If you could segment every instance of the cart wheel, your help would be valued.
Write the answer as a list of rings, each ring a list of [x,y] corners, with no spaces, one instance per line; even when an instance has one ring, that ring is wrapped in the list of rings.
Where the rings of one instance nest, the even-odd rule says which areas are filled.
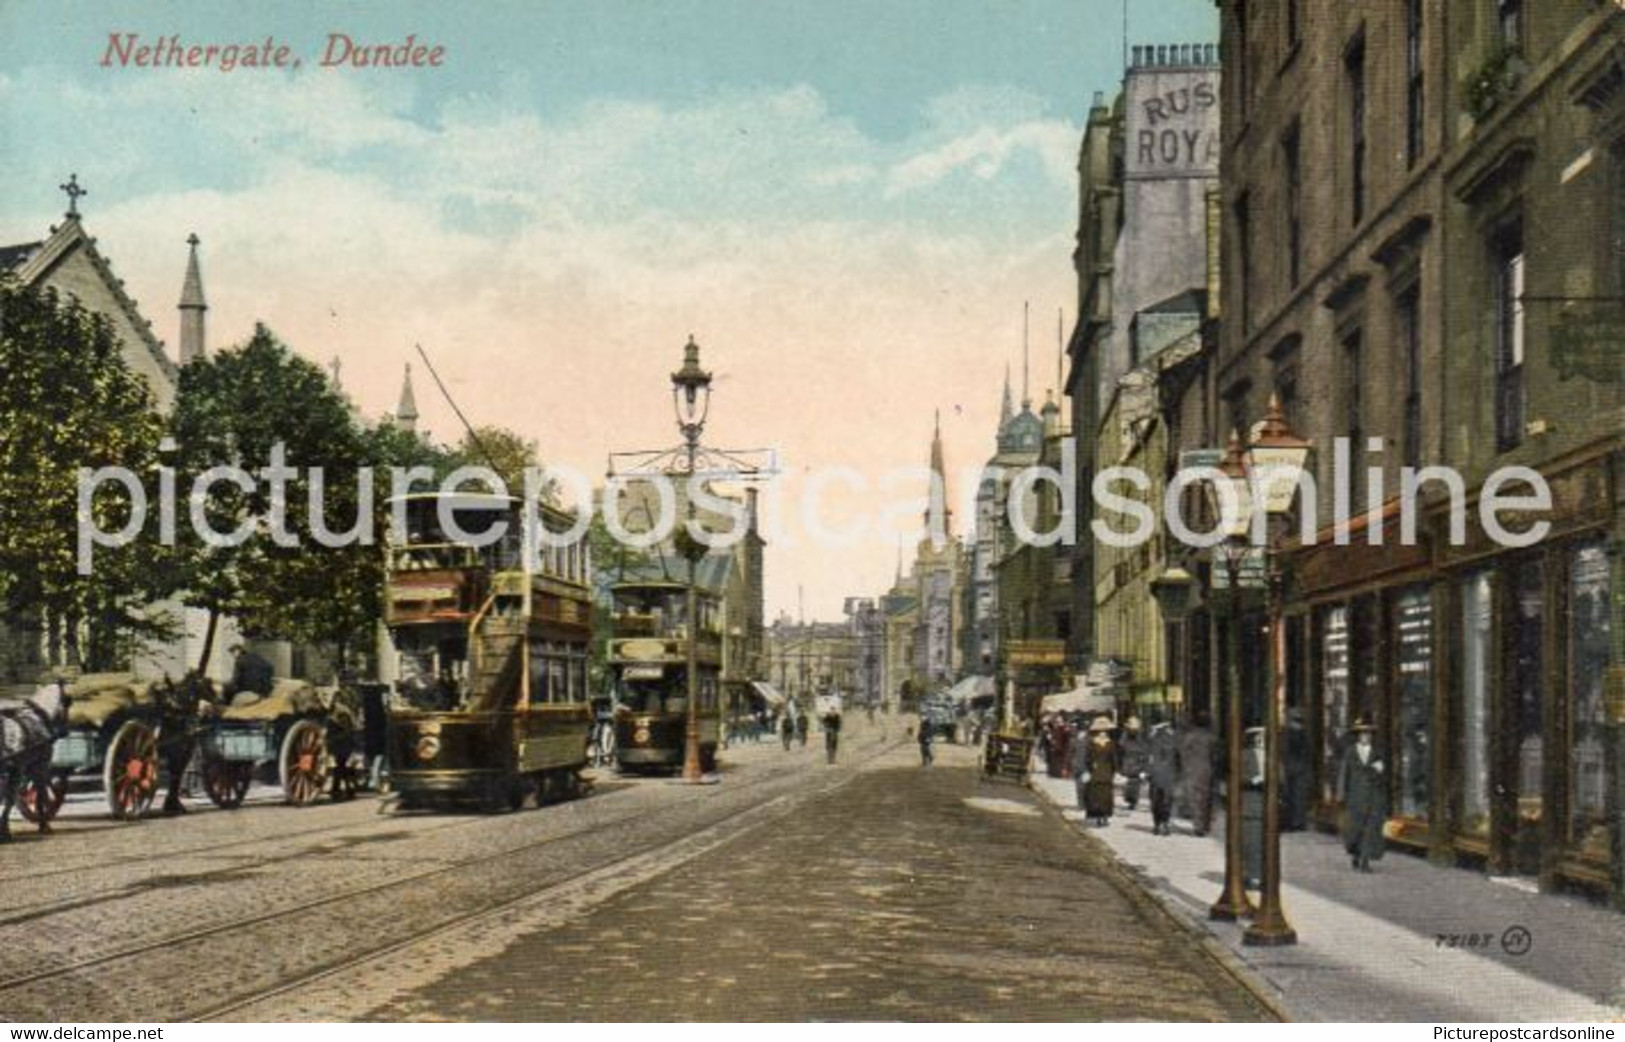
[[[69,772],[57,772],[52,774],[49,785],[44,793],[40,793],[32,781],[27,782],[18,792],[17,802],[19,811],[27,821],[37,824],[48,823],[56,817],[64,801],[68,790]]]
[[[286,802],[295,806],[306,806],[316,801],[323,792],[328,772],[325,728],[314,720],[302,720],[295,723],[285,735],[279,759],[280,778]]]
[[[205,760],[202,771],[204,788],[209,798],[217,807],[227,810],[234,809],[241,805],[250,786],[253,773],[253,764],[212,758]]]
[[[158,787],[158,744],[156,731],[140,720],[128,720],[118,730],[109,746],[104,769],[104,786],[111,816],[117,820],[138,820],[150,806]]]

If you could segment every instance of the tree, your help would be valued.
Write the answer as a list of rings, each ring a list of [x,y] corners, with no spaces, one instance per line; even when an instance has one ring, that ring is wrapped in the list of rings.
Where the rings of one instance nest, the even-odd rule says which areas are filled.
[[[43,624],[51,634],[49,659],[99,670],[112,669],[148,641],[173,638],[175,621],[148,609],[173,589],[174,575],[150,530],[144,527],[128,546],[97,548],[90,575],[78,574],[79,468],[124,467],[151,493],[163,426],[145,382],[129,369],[108,321],[48,289],[41,291],[0,277],[0,606],[7,615]],[[106,533],[121,530],[131,515],[128,494],[111,483],[92,498],[88,521]]]
[[[537,442],[509,429],[492,425],[481,425],[466,433],[452,451],[457,466],[482,466],[493,470],[504,482],[510,495],[518,497],[525,494],[525,472],[527,468],[543,469]],[[553,505],[558,502],[559,492],[556,482],[546,477],[542,487],[542,500]]]
[[[372,509],[388,488],[375,489],[371,506],[361,499],[356,476],[370,461],[367,444],[344,399],[320,368],[294,354],[261,324],[247,343],[193,363],[184,369],[172,428],[188,486],[211,468],[230,467],[254,478],[249,489],[218,481],[208,488],[201,511],[213,533],[243,532],[242,540],[223,546],[185,525],[185,602],[210,613],[199,668],[208,662],[221,615],[234,616],[247,634],[344,646],[356,639],[378,614],[380,553]],[[279,508],[270,469],[279,446],[286,469],[283,502]],[[331,534],[364,533],[343,546],[327,546],[317,539],[316,519]],[[323,480],[318,512],[311,508],[313,468],[320,468]]]

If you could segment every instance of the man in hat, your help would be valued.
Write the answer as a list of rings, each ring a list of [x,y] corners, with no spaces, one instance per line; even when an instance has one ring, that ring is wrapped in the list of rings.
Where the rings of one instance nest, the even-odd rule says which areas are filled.
[[[1384,826],[1387,818],[1387,782],[1384,762],[1379,758],[1373,743],[1373,729],[1368,721],[1360,721],[1351,729],[1354,739],[1345,751],[1340,777],[1340,785],[1345,801],[1344,843],[1354,870],[1370,873],[1372,861],[1381,859],[1385,850]]]
[[[1206,712],[1198,711],[1193,718],[1192,725],[1179,730],[1179,760],[1185,796],[1194,834],[1199,837],[1207,835],[1211,826],[1212,812],[1212,782],[1214,775],[1215,742],[1210,726],[1210,718]]]
[[[1124,802],[1129,810],[1135,810],[1138,804],[1141,782],[1147,772],[1148,750],[1141,736],[1141,722],[1138,717],[1130,716],[1124,724],[1121,746],[1121,773],[1126,777],[1123,792]]]
[[[1148,749],[1148,774],[1154,835],[1171,835],[1171,821],[1175,787],[1178,775],[1178,740],[1171,724],[1165,721],[1153,725],[1147,739]]]

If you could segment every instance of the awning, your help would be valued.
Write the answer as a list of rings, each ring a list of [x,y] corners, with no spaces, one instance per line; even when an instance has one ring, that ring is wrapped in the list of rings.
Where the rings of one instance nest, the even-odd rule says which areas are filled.
[[[1045,696],[1041,703],[1041,710],[1047,712],[1111,712],[1116,709],[1115,686],[1094,686],[1085,684],[1068,691]]]
[[[769,683],[760,681],[753,681],[749,684],[753,692],[759,697],[771,708],[777,709],[785,704],[788,700]]]
[[[989,676],[969,676],[956,683],[947,693],[947,698],[957,704],[967,703],[979,699],[992,700],[996,694],[995,679]]]

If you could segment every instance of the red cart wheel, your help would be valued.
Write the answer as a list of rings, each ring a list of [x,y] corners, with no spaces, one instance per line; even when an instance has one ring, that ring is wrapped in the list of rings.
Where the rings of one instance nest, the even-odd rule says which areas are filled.
[[[328,757],[326,745],[325,727],[313,720],[301,720],[294,724],[285,735],[279,760],[280,776],[286,800],[290,805],[305,806],[315,802],[323,792],[328,774]]]
[[[128,720],[120,727],[109,746],[104,767],[104,785],[110,813],[117,820],[138,820],[150,806],[158,788],[158,744],[156,731],[139,720]]]
[[[49,785],[42,794],[31,779],[18,791],[18,809],[25,819],[36,824],[53,820],[59,812],[68,791],[69,777],[68,772],[56,772],[51,776]]]

